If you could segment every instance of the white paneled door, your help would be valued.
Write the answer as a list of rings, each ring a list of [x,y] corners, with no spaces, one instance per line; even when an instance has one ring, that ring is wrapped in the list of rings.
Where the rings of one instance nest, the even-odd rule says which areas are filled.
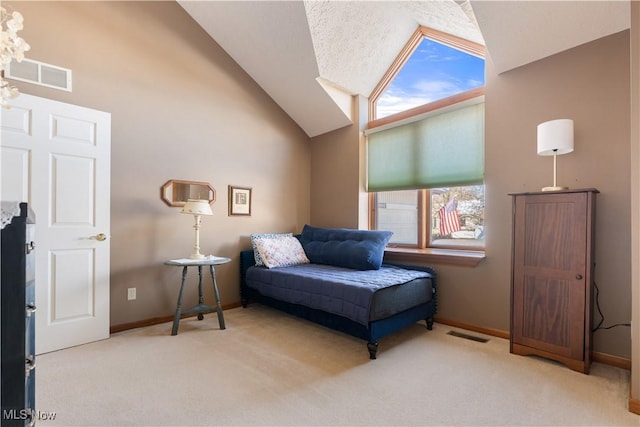
[[[36,214],[36,352],[40,354],[106,338],[109,334],[110,174],[110,114],[99,111],[24,94],[11,101],[11,108],[0,111],[2,133],[0,161],[1,173],[1,199],[7,201],[27,201]]]

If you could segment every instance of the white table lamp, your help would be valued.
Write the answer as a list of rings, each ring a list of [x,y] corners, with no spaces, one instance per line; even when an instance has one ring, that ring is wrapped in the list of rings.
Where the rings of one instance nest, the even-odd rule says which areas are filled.
[[[180,213],[190,214],[194,215],[195,221],[194,230],[195,228],[195,240],[194,253],[188,258],[193,259],[202,259],[206,257],[200,253],[199,234],[201,219],[201,215],[213,215],[210,204],[208,200],[188,199]]]
[[[557,179],[557,155],[569,153],[574,150],[574,124],[572,119],[558,119],[539,124],[537,127],[537,154],[543,156],[549,156],[553,155],[553,186],[542,188],[542,191],[556,191],[569,189],[567,187],[557,186],[556,177]]]

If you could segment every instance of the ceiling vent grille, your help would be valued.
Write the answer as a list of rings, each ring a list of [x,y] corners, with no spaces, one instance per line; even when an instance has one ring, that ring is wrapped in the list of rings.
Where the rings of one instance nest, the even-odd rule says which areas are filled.
[[[25,58],[20,62],[12,61],[7,67],[5,71],[5,78],[31,83],[38,85],[62,90],[72,92],[72,70],[41,62]]]

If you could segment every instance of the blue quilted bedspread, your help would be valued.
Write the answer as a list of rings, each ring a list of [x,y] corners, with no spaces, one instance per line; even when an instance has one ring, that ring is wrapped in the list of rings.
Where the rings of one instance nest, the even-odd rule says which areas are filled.
[[[268,297],[321,310],[346,317],[364,325],[368,325],[373,297],[376,291],[393,286],[398,286],[416,279],[430,277],[429,273],[384,265],[378,270],[357,270],[320,264],[303,264],[294,266],[269,269],[262,267],[250,267],[246,274],[246,284]]]

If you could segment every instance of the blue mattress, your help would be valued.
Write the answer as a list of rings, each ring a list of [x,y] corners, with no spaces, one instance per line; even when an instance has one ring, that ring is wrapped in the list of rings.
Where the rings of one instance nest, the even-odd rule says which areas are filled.
[[[311,264],[302,264],[293,266],[269,269],[255,266],[248,268],[246,274],[246,285],[271,298],[320,310],[345,317],[366,326],[372,321],[383,319],[429,301],[433,296],[433,291],[431,275],[425,272],[384,265],[378,270],[367,270],[363,271],[327,265]]]

